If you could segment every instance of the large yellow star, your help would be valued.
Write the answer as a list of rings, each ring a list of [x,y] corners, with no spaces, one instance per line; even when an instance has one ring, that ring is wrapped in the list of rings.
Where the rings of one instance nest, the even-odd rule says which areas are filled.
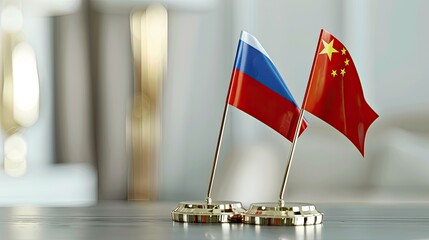
[[[329,44],[327,43],[322,39],[324,47],[324,49],[318,54],[327,54],[330,61],[332,57],[332,53],[338,53],[338,51],[337,50],[333,48],[333,44],[334,40],[333,38],[332,40]]]

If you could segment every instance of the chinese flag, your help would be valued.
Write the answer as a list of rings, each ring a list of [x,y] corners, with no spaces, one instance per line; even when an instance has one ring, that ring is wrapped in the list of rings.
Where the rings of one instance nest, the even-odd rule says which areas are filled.
[[[362,88],[357,71],[350,54],[346,47],[337,39],[327,31],[322,29],[315,57],[302,108],[323,120],[345,135],[358,149],[364,156],[364,148],[365,136],[368,128],[378,117],[377,113],[369,106],[364,97]]]

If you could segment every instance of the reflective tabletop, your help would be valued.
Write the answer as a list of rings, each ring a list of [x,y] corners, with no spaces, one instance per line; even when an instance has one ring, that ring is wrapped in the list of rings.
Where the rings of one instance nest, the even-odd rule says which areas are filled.
[[[41,239],[45,240],[50,239],[89,239],[94,240],[101,239],[105,240],[114,239],[280,239],[417,239],[429,239],[429,204],[346,204],[317,204],[318,209],[324,213],[324,223],[319,225],[292,227],[266,226],[260,226],[240,224],[191,224],[172,222],[170,213],[176,207],[177,203],[107,203],[86,207],[0,207],[0,239]]]

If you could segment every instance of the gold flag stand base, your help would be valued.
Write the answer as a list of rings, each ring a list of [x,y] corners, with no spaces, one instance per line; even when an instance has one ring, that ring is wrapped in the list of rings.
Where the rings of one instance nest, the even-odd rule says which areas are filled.
[[[246,210],[242,206],[241,202],[229,201],[216,201],[209,203],[205,202],[180,202],[176,208],[171,214],[172,220],[177,222],[196,223],[241,223],[243,219],[243,214]]]
[[[252,204],[247,212],[243,214],[244,218],[244,223],[258,225],[268,225],[291,226],[310,225],[321,224],[323,219],[323,213],[317,211],[314,205],[310,204],[302,203],[285,203],[281,204],[272,202],[270,203],[260,203]]]

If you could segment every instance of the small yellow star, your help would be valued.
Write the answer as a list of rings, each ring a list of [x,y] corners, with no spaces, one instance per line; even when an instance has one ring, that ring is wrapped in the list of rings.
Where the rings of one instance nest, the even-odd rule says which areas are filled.
[[[347,66],[349,65],[349,62],[350,60],[346,58],[345,62],[344,60],[345,66]]]
[[[344,76],[346,73],[346,72],[344,68],[340,70],[342,71],[340,73],[344,78]]]
[[[332,70],[331,74],[333,77],[337,76],[337,71],[336,70]]]
[[[323,42],[322,42],[324,46],[324,49],[318,54],[327,54],[330,61],[332,57],[332,53],[337,53],[338,51],[336,49],[335,50],[333,46],[334,38],[329,44],[327,43],[322,39]]]
[[[343,56],[344,55],[345,55],[347,51],[343,46],[343,49],[341,51]]]

